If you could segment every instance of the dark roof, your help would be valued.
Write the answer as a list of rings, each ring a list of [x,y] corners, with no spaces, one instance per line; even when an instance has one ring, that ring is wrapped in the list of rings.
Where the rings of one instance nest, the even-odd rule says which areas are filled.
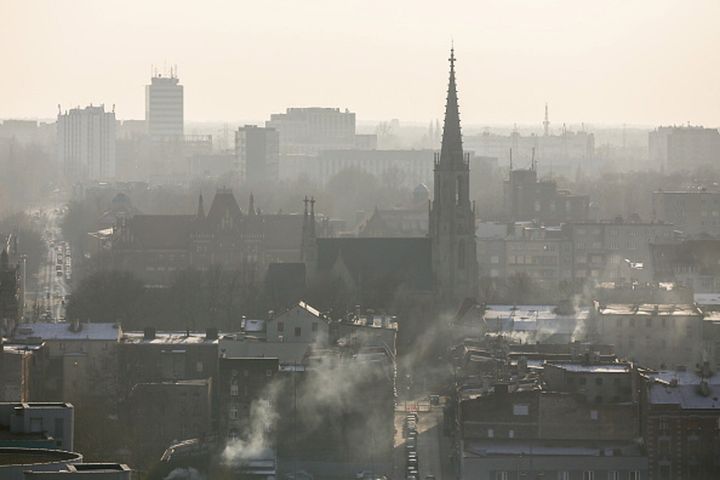
[[[330,271],[340,258],[354,282],[358,285],[374,282],[384,282],[389,281],[398,285],[402,283],[416,290],[432,290],[433,284],[431,261],[431,242],[429,238],[318,238],[318,271]]]
[[[188,247],[189,236],[195,219],[195,215],[135,215],[128,222],[131,233],[133,237],[133,242],[140,247],[148,249],[184,249]]]
[[[263,221],[264,247],[267,250],[295,250],[300,251],[302,238],[303,214],[262,214]]]
[[[218,190],[215,195],[207,215],[206,220],[209,225],[219,225],[226,211],[229,211],[231,216],[235,222],[235,226],[239,224],[238,219],[242,216],[242,212],[231,190]]]

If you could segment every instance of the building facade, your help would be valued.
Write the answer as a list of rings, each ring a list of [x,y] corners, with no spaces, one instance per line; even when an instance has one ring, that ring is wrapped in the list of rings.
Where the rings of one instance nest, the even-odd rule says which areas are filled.
[[[659,128],[649,133],[649,156],[651,163],[656,165],[661,170],[673,171],[696,168],[703,165],[714,165],[720,157],[720,132],[716,129],[707,128],[700,126],[669,126]]]
[[[688,237],[695,237],[701,235],[708,235],[715,236],[720,235],[720,192],[708,190],[702,187],[684,191],[657,191],[653,193],[652,204],[653,220],[672,224]]]
[[[91,105],[83,109],[78,107],[64,113],[58,113],[57,122],[57,140],[56,149],[58,162],[62,167],[65,175],[70,181],[109,180],[114,179],[116,174],[116,122],[114,110],[106,113],[104,105],[98,106]]]
[[[264,128],[251,125],[246,125],[237,130],[235,136],[235,148],[236,160],[235,169],[239,176],[241,182],[250,185],[261,183],[277,182],[279,178],[279,136],[278,131],[272,128]]]
[[[272,114],[270,120],[266,122],[265,127],[275,129],[279,134],[281,155],[316,155],[320,150],[341,149],[347,149],[355,147],[356,121],[356,115],[348,110],[342,111],[338,108],[326,108],[312,107],[310,108],[288,108],[285,113]]]
[[[153,140],[166,140],[171,139],[182,140],[184,132],[184,95],[183,86],[179,84],[179,80],[175,72],[171,70],[170,76],[154,75],[151,79],[151,83],[145,87],[145,118],[148,133]]]

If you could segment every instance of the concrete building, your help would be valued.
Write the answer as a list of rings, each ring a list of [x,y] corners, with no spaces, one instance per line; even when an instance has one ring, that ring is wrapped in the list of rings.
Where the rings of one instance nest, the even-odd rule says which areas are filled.
[[[720,442],[718,422],[720,415],[720,375],[712,372],[706,365],[694,372],[690,369],[678,371],[667,370],[647,374],[645,386],[641,391],[643,435],[647,448],[649,461],[649,478],[655,480],[668,480],[682,478],[704,480],[720,478]]]
[[[285,113],[272,114],[270,120],[266,122],[265,127],[275,129],[280,135],[280,155],[315,155],[322,150],[343,149],[349,149],[355,147],[356,123],[356,115],[348,110],[342,111],[338,108],[324,108],[312,107],[310,108],[288,108]]]
[[[590,339],[603,343],[613,344],[619,357],[649,368],[670,368],[676,366],[692,366],[703,361],[706,350],[703,335],[703,315],[696,306],[687,304],[614,304],[602,305],[595,302],[588,333]]]
[[[157,461],[168,446],[178,441],[193,438],[203,438],[213,433],[212,413],[212,379],[202,379],[165,381],[134,384],[121,410],[121,417],[129,432],[133,448],[133,464],[144,465]]]
[[[673,171],[693,169],[705,165],[715,165],[720,157],[720,132],[716,129],[707,128],[700,126],[669,126],[659,128],[649,133],[649,161],[661,170]]]
[[[77,463],[75,464],[69,464],[64,467],[57,470],[29,470],[24,472],[24,480],[131,480],[132,476],[132,471],[126,464],[110,463]]]
[[[74,447],[74,406],[68,403],[56,402],[35,402],[29,403],[1,402],[0,407],[0,447],[18,447],[47,448],[72,451]]]
[[[274,400],[272,392],[266,390],[279,371],[279,365],[278,358],[266,357],[256,357],[242,358],[222,356],[219,360],[219,367],[217,388],[218,408],[218,425],[220,438],[248,438],[252,433],[252,406],[253,402],[265,400],[269,402]]]
[[[714,239],[695,239],[672,244],[651,244],[651,262],[650,266],[654,282],[672,282],[690,289],[696,294],[710,294],[720,292],[720,240]]]
[[[55,471],[67,468],[69,465],[82,463],[83,457],[81,454],[73,452],[49,449],[37,448],[22,448],[0,447],[0,480],[24,480],[26,471]]]
[[[634,281],[647,282],[652,280],[651,257],[651,244],[670,244],[676,241],[675,228],[672,224],[662,223],[644,222],[637,218],[626,220],[617,218],[611,221],[591,222],[582,222],[565,225],[563,229],[572,240],[573,258],[573,278],[577,281],[596,281],[609,280],[630,282]]]
[[[5,335],[9,335],[22,317],[24,309],[24,303],[23,278],[22,274],[23,268],[17,253],[17,237],[14,235],[8,235],[5,239],[0,238],[0,270],[0,336]]]
[[[593,134],[582,131],[574,132],[565,129],[558,135],[551,134],[544,136],[532,135],[522,135],[517,132],[513,132],[509,135],[500,135],[487,132],[466,137],[466,147],[474,151],[477,155],[497,158],[502,166],[514,165],[519,166],[531,165],[534,156],[539,171],[543,173],[557,173],[570,177],[574,176],[579,168],[586,171],[596,167],[595,146],[595,139]]]
[[[83,396],[111,397],[115,396],[116,380],[115,372],[117,355],[117,343],[122,331],[120,326],[112,323],[49,323],[37,322],[18,325],[13,334],[13,342],[20,344],[31,344],[45,343],[49,360],[46,371],[42,373],[42,383],[40,387],[44,400],[71,401],[79,401]]]
[[[58,113],[57,122],[57,140],[56,149],[58,162],[62,167],[65,175],[70,181],[111,180],[115,178],[116,172],[116,122],[114,110],[106,113],[104,105],[98,106],[91,105],[83,109],[78,107],[64,113]]]
[[[702,235],[710,235],[715,236],[720,235],[720,191],[712,191],[701,187],[682,191],[659,191],[653,192],[652,201],[652,209],[653,220],[672,224],[687,237],[694,237]]]
[[[171,70],[170,75],[155,74],[151,79],[151,84],[145,86],[145,118],[148,133],[153,140],[182,140],[184,132],[184,97],[183,87],[180,83],[175,71]]]
[[[206,333],[188,332],[157,332],[154,328],[148,327],[142,332],[125,332],[119,341],[118,348],[119,382],[119,393],[122,399],[128,396],[136,385],[187,380],[202,380],[215,377],[217,373],[218,351],[218,333],[216,329],[208,329]]]
[[[567,191],[558,189],[555,180],[538,180],[537,170],[534,164],[532,168],[524,170],[517,169],[510,171],[508,180],[504,181],[504,216],[507,221],[535,221],[545,224],[556,225],[562,223],[587,221],[589,217],[589,195],[574,195]]]
[[[242,183],[251,186],[258,183],[265,184],[276,183],[279,179],[279,132],[273,128],[264,128],[253,125],[246,125],[237,130],[235,136],[235,152],[236,158],[235,169]]]

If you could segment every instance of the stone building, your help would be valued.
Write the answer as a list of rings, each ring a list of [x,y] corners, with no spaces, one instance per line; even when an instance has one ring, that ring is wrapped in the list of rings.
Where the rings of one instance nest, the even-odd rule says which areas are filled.
[[[601,343],[613,344],[618,357],[626,359],[648,368],[671,368],[677,366],[692,366],[701,361],[706,353],[703,334],[703,315],[696,306],[689,304],[613,304],[603,305],[595,302],[588,331],[589,337]]]

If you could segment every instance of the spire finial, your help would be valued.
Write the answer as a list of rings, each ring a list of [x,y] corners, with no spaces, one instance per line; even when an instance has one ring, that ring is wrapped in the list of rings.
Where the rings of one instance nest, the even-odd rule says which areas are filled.
[[[443,130],[440,157],[440,163],[444,165],[458,165],[462,163],[464,157],[462,149],[462,140],[460,124],[456,82],[454,65],[456,60],[454,53],[454,44],[451,48],[449,61],[450,67]]]

